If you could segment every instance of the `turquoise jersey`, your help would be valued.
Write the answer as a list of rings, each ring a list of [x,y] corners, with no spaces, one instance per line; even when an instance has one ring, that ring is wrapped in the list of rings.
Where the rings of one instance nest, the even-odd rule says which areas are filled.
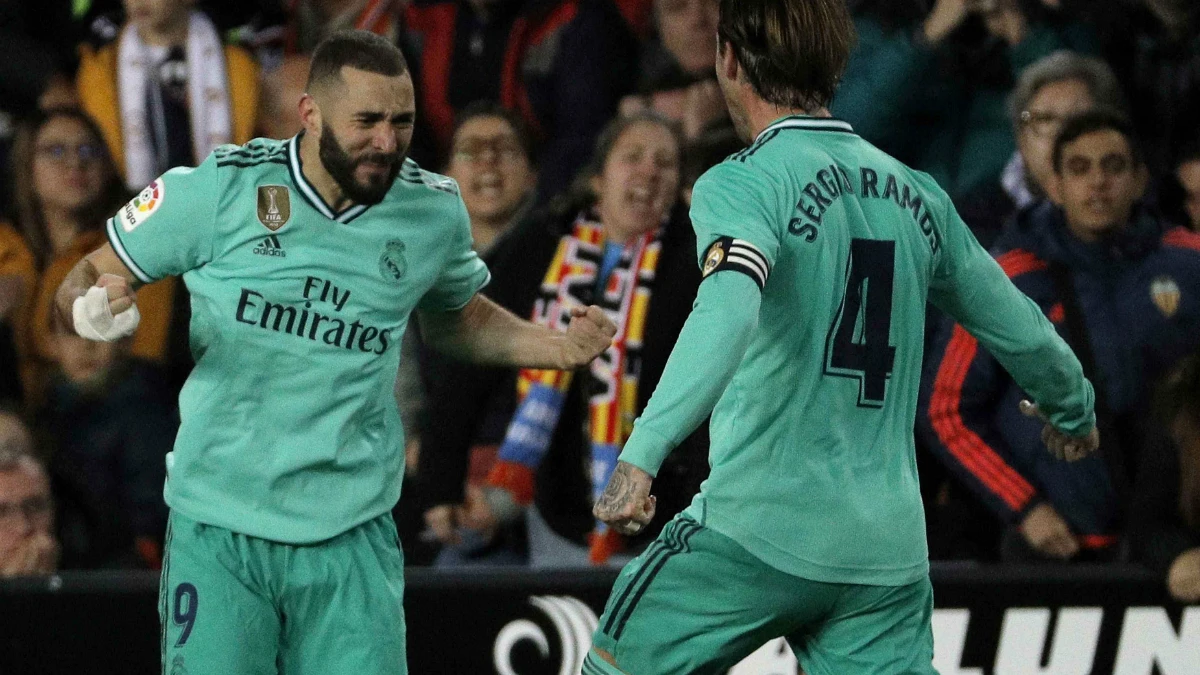
[[[107,222],[108,242],[142,283],[181,274],[191,298],[190,344],[196,364],[180,395],[181,428],[167,463],[166,501],[171,508],[196,521],[271,540],[304,544],[328,539],[391,510],[398,501],[404,465],[404,437],[393,392],[400,356],[400,342],[412,310],[448,311],[463,307],[488,278],[486,267],[473,252],[468,217],[455,183],[407,161],[382,203],[333,212],[302,175],[297,137],[283,142],[258,139],[242,147],[222,146],[195,169],[175,169],[164,174]]]
[[[1092,392],[1077,360],[1034,303],[1017,291],[959,218],[946,194],[927,175],[910,169],[858,137],[844,122],[793,116],[773,123],[746,149],[707,172],[694,186],[692,214],[704,277],[697,303],[655,392],[620,457],[654,474],[665,454],[711,411],[711,474],[688,511],[697,520],[730,537],[760,559],[788,573],[818,581],[888,585],[910,584],[928,574],[924,519],[915,459],[913,429],[921,374],[927,299],[932,301],[975,333],[1066,431],[1083,432],[1093,426]]]

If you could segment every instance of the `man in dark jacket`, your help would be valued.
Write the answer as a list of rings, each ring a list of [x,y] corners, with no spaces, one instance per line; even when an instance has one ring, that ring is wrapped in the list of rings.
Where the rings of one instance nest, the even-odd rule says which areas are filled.
[[[1147,187],[1147,171],[1127,121],[1113,112],[1093,111],[1068,120],[1055,142],[1048,202],[1022,212],[997,245],[998,261],[1017,286],[1037,302],[1075,350],[1097,390],[1097,413],[1103,430],[1101,452],[1072,465],[1054,460],[1044,451],[1038,423],[1009,413],[1023,394],[993,358],[959,326],[945,325],[930,351],[918,425],[932,449],[1011,529],[1005,539],[1004,556],[1009,559],[1070,559],[1088,551],[1083,557],[1110,558],[1115,555],[1123,494],[1129,482],[1129,454],[1138,440],[1137,421],[1151,379],[1194,346],[1200,335],[1200,236],[1169,227],[1139,203]]]
[[[406,53],[414,56],[413,73],[418,92],[418,122],[427,126],[434,143],[432,165],[443,165],[458,113],[478,100],[495,101],[522,114],[541,141],[538,199],[542,203],[566,188],[589,154],[597,133],[614,115],[620,98],[632,86],[637,45],[617,9],[610,1],[567,0],[417,0],[406,8]]]

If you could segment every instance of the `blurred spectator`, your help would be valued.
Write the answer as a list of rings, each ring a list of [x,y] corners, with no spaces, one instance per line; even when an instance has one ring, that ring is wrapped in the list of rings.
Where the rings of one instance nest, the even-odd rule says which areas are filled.
[[[54,538],[54,508],[47,471],[32,453],[32,442],[29,432],[17,416],[6,412],[0,414],[0,578],[51,574],[57,569],[58,545]]]
[[[63,568],[135,567],[158,568],[167,513],[162,497],[166,455],[171,449],[177,428],[172,395],[160,374],[146,363],[126,357],[124,343],[93,342],[58,329],[53,336],[57,366],[49,386],[45,403],[35,414],[35,428],[49,451],[58,499]]]
[[[21,126],[14,144],[13,161],[17,210],[16,225],[24,239],[0,236],[0,260],[13,259],[24,277],[24,290],[12,323],[21,364],[22,380],[30,397],[37,401],[48,366],[56,359],[50,331],[50,310],[56,288],[78,260],[104,241],[103,222],[118,209],[127,196],[95,123],[78,109],[55,109],[34,114]],[[141,357],[167,362],[169,355],[175,281],[171,279],[140,289],[138,298],[143,320],[134,339],[133,352]]]
[[[715,126],[732,127],[725,102],[715,78],[715,52],[712,40],[717,28],[718,0],[657,0],[654,4],[658,40],[648,41],[640,57],[637,94],[624,98],[620,111],[625,115],[648,108],[681,123],[685,138],[690,141]]]
[[[1179,217],[1181,222],[1186,223],[1193,231],[1200,231],[1200,136],[1187,144],[1179,155],[1174,167],[1174,178],[1177,184],[1178,197],[1181,203]]]
[[[1127,106],[1119,84],[1111,69],[1101,60],[1066,51],[1059,51],[1038,61],[1023,71],[1010,98],[1008,109],[1010,122],[1017,138],[1017,151],[1007,164],[1000,181],[990,183],[958,201],[960,213],[984,246],[990,247],[1006,222],[1015,212],[1029,207],[1046,197],[1046,186],[1054,174],[1051,158],[1054,142],[1064,120],[1095,107],[1103,107],[1127,114]]]
[[[203,13],[191,9],[192,0],[123,0],[128,19],[113,42],[82,48],[77,83],[80,102],[101,128],[109,150],[130,189],[139,190],[168,169],[178,166],[194,166],[217,146],[226,143],[242,144],[253,138],[257,121],[258,69],[251,56],[239,47],[223,46],[215,25]]]
[[[309,54],[325,38],[334,32],[350,29],[366,30],[383,36],[394,42],[399,39],[399,9],[402,3],[397,0],[281,0],[288,10],[289,18],[286,36],[286,52],[290,54]]]
[[[263,73],[261,85],[260,118],[260,129],[264,137],[280,140],[291,138],[301,130],[301,123],[299,115],[299,102],[305,92],[309,71],[310,60],[308,56],[293,55],[283,58],[282,63],[272,71]]]
[[[78,34],[73,25],[70,5],[65,2],[37,3],[24,0],[0,0],[0,43],[4,49],[4,59],[0,60],[0,217],[11,217],[11,176],[8,170],[12,139],[18,119],[39,107],[44,108],[72,103],[75,94],[68,75],[73,68],[73,54]]]
[[[511,230],[532,204],[536,179],[531,136],[521,116],[494,103],[480,101],[467,107],[460,116],[452,142],[451,158],[444,172],[458,183],[471,223],[475,250],[486,257],[498,240]],[[447,374],[456,368],[456,364],[444,363],[438,366],[439,374],[427,378],[419,332],[419,317],[413,317],[403,338],[401,363],[395,391],[406,436],[406,459],[410,476],[419,471],[421,440],[425,427],[427,386],[436,389]],[[476,468],[468,477],[475,485],[482,481],[495,458],[496,446],[508,417],[500,421],[485,414],[479,426],[485,429],[498,429],[489,443],[471,448],[471,464]],[[414,498],[419,498],[418,488],[405,491],[396,515],[398,524],[413,530],[408,540],[407,560],[420,559],[427,552],[418,545],[421,520],[418,507],[410,505]],[[490,409],[503,408],[504,404],[498,401]],[[433,361],[444,361],[431,355]]]
[[[1052,458],[1041,441],[1042,422],[1019,415],[1017,404],[1024,395],[997,363],[962,327],[945,324],[929,357],[918,422],[932,449],[1011,528],[1005,538],[1004,557],[1011,560],[1091,558],[1110,559],[1117,554],[1116,539],[1131,471],[1127,464],[1140,445],[1148,386],[1165,365],[1197,345],[1200,285],[1200,244],[1178,230],[1167,233],[1163,222],[1141,204],[1149,177],[1128,123],[1118,114],[1096,110],[1066,121],[1052,149],[1053,172],[1046,187],[1053,200],[1022,212],[997,245],[998,261],[1018,287],[1038,304],[1075,350],[1096,390],[1096,410],[1103,443],[1098,454],[1070,464]]]
[[[637,43],[613,3],[607,0],[416,0],[407,7],[406,53],[413,59],[412,67],[418,92],[418,124],[425,127],[433,142],[433,160],[414,155],[426,164],[445,165],[457,114],[477,100],[494,101],[521,114],[538,138],[541,149],[538,196],[542,203],[565,189],[587,157],[597,133],[614,114],[621,96],[630,89]]]
[[[691,208],[692,190],[695,183],[706,171],[746,146],[731,127],[727,129],[710,131],[691,141],[685,149],[681,177],[680,193],[682,202],[686,207]]]
[[[1030,64],[1060,48],[1083,45],[1075,36],[1082,28],[1053,20],[1039,3],[1014,0],[937,0],[925,17],[917,0],[864,0],[858,3],[855,14],[860,43],[849,64],[831,112],[853,124],[858,133],[913,167],[928,172],[957,200],[997,181],[1016,147],[1012,127],[1005,114],[1005,100],[1021,72]]]
[[[613,0],[635,35],[640,39],[646,38],[651,32],[653,20],[653,6],[656,0]]]
[[[612,348],[585,372],[520,371],[515,385],[519,401],[484,491],[470,491],[455,520],[454,505],[463,504],[468,450],[478,433],[482,410],[496,390],[513,386],[511,374],[500,370],[456,369],[431,393],[430,416],[420,474],[427,502],[435,507],[425,513],[431,528],[445,543],[458,541],[461,530],[486,541],[498,524],[525,517],[531,566],[574,566],[605,562],[617,549],[634,552],[651,541],[664,522],[690,502],[706,472],[707,430],[692,434],[670,458],[655,482],[660,517],[640,536],[626,543],[612,532],[600,536],[590,510],[597,491],[603,488],[636,416],[649,399],[690,308],[700,279],[693,235],[678,201],[680,145],[676,131],[660,116],[644,113],[612,123],[601,135],[591,162],[577,180],[575,193],[525,221],[493,250],[489,260],[494,280],[484,292],[515,313],[555,327],[564,325],[572,308],[595,303],[603,307],[620,327]]]
[[[24,398],[22,359],[23,350],[18,347],[18,340],[24,339],[28,325],[33,296],[37,286],[37,270],[33,256],[21,235],[8,223],[0,222],[0,407],[19,408]]]
[[[1135,125],[1147,145],[1149,166],[1156,175],[1169,171],[1174,149],[1186,142],[1200,113],[1200,4],[1192,0],[1135,0],[1127,2],[1103,2],[1085,3],[1092,14],[1097,14],[1105,44],[1105,54],[1119,76],[1132,105]]]
[[[1200,603],[1200,356],[1186,359],[1171,375],[1158,396],[1154,430],[1143,452],[1131,508],[1129,533],[1135,559],[1147,565],[1165,579],[1169,591],[1176,600],[1186,603]]]
[[[450,160],[445,174],[457,181],[471,221],[473,239],[476,250],[482,254],[490,250],[498,238],[507,232],[526,211],[531,204],[537,177],[531,138],[523,120],[515,113],[492,103],[481,102],[468,107],[462,114],[452,140]]]

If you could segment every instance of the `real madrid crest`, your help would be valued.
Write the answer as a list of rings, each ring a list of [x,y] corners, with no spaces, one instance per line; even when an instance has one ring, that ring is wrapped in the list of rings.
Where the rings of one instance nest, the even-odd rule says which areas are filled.
[[[401,240],[390,240],[386,244],[379,260],[379,270],[384,279],[391,281],[400,281],[407,269],[407,262],[404,254],[406,246]]]
[[[711,246],[706,254],[702,270],[702,276],[706,277],[716,270],[725,259],[726,255],[723,241],[717,241]]]
[[[273,232],[278,230],[290,220],[290,194],[287,186],[277,185],[264,185],[257,188],[257,215],[260,223]]]
[[[1152,282],[1150,288],[1151,298],[1155,305],[1166,318],[1171,318],[1177,313],[1181,299],[1181,289],[1173,278],[1166,276],[1158,276]]]

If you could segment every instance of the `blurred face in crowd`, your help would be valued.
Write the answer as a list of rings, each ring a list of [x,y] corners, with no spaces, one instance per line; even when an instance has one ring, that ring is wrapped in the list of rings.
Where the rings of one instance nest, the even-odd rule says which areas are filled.
[[[108,343],[89,340],[64,331],[59,331],[55,334],[54,343],[57,361],[63,375],[76,386],[86,391],[93,391],[102,387],[116,359],[119,347],[116,343]]]
[[[446,173],[458,182],[466,208],[472,220],[493,223],[505,223],[512,217],[536,185],[536,173],[516,131],[504,117],[481,115],[472,118],[461,125],[453,140],[450,163]]]
[[[42,209],[54,209],[77,213],[87,209],[99,199],[105,180],[104,148],[101,139],[94,137],[84,125],[77,120],[64,116],[58,116],[47,121],[38,132],[34,143],[33,176],[34,191]]]
[[[123,0],[125,11],[129,21],[140,28],[148,29],[157,32],[163,32],[171,29],[186,19],[195,0]]]
[[[1176,176],[1185,191],[1185,207],[1192,230],[1200,230],[1200,160],[1191,160],[1180,165],[1176,171]]]
[[[1052,157],[1054,142],[1064,121],[1071,116],[1084,112],[1094,107],[1095,103],[1086,84],[1078,80],[1063,80],[1045,85],[1039,89],[1022,113],[1022,121],[1018,138],[1018,148],[1025,165],[1030,186],[1045,190],[1054,173]]]
[[[1147,185],[1147,173],[1145,167],[1136,162],[1127,138],[1118,131],[1106,129],[1083,135],[1063,147],[1061,164],[1055,176],[1051,192],[1052,199],[1064,209],[1068,226],[1075,235],[1085,241],[1093,241],[1106,233],[1124,226],[1130,218],[1134,204],[1143,196]]]
[[[601,220],[610,237],[631,237],[646,233],[660,226],[677,197],[680,178],[680,149],[673,133],[661,124],[642,120],[631,125],[623,131],[606,157],[602,173],[593,179],[593,188],[598,197],[596,207]]]
[[[686,73],[703,74],[712,64],[714,44],[719,16],[719,0],[658,0],[655,4],[656,19],[662,44],[676,59]]]
[[[321,163],[347,197],[359,204],[375,204],[381,202],[399,173],[411,142],[415,115],[413,85],[410,75],[388,76],[343,66],[340,81],[330,83],[328,90],[316,95],[319,113],[314,120],[318,122],[316,133]]]
[[[45,473],[35,461],[26,456],[0,466],[0,576],[20,575],[41,571],[51,571],[53,567],[53,540],[51,532],[53,525],[53,506],[48,478]],[[12,453],[28,454],[32,448],[28,432],[14,415],[0,413],[0,450],[11,459]]]

